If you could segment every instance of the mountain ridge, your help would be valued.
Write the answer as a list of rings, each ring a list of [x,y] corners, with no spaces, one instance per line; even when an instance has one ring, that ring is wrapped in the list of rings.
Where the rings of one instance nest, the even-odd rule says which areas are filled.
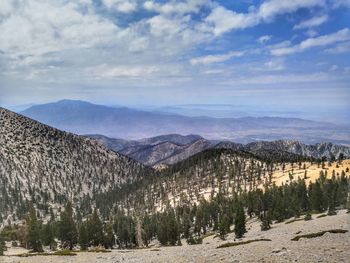
[[[3,218],[11,214],[21,217],[21,207],[25,207],[28,199],[45,207],[51,204],[57,208],[68,200],[74,200],[78,203],[83,198],[92,197],[96,191],[102,192],[107,191],[111,187],[116,187],[126,183],[133,182],[152,172],[153,170],[119,153],[112,151],[96,140],[66,132],[56,129],[0,107],[0,178],[1,183],[0,199],[8,201],[0,202],[0,214]],[[10,193],[17,193],[16,198],[7,196]],[[20,210],[10,210],[16,206]]]
[[[350,137],[348,133],[348,127],[296,118],[270,117],[213,118],[214,117],[192,117],[175,114],[162,114],[123,107],[112,107],[81,101],[64,100],[57,102],[33,106],[20,113],[24,115],[59,129],[81,135],[86,134],[100,134],[114,138],[124,138],[130,140],[136,140],[153,137],[165,134],[197,134],[211,140],[229,140],[241,143],[249,143],[260,139],[265,140],[292,139],[298,140],[307,143],[314,143],[326,140],[336,143],[341,142],[350,145]]]
[[[345,157],[350,157],[350,147],[334,144],[329,142],[319,143],[312,145],[305,144],[298,141],[288,140],[266,141],[254,142],[246,144],[241,144],[229,141],[208,140],[200,136],[191,135],[195,140],[184,145],[176,144],[172,138],[173,135],[179,140],[181,136],[187,139],[189,135],[170,134],[151,138],[147,138],[130,142],[126,140],[109,138],[105,136],[97,135],[86,135],[89,137],[99,140],[107,146],[111,147],[111,149],[121,153],[147,165],[153,166],[161,164],[170,165],[183,160],[195,154],[208,149],[220,148],[245,151],[260,155],[268,153],[271,155],[292,154],[316,158],[328,158],[326,159],[337,158],[341,153]],[[123,141],[117,148],[113,148],[113,140]],[[162,157],[150,159],[149,156],[158,156]],[[148,143],[156,140],[157,144]],[[168,144],[168,148],[160,147]]]

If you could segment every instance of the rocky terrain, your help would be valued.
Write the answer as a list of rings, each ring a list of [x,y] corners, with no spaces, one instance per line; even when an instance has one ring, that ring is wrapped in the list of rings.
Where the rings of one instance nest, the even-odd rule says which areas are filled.
[[[0,262],[5,263],[44,263],[48,262],[63,263],[71,262],[78,263],[99,263],[136,262],[193,262],[197,263],[208,262],[299,262],[307,263],[318,262],[338,263],[349,262],[350,254],[350,232],[334,234],[335,233],[326,233],[321,236],[313,238],[303,238],[298,241],[290,240],[297,235],[315,233],[321,231],[336,229],[346,230],[350,231],[350,217],[345,210],[340,210],[337,215],[318,218],[318,214],[313,215],[313,220],[309,221],[300,220],[288,224],[284,223],[275,223],[269,231],[260,231],[260,223],[253,219],[248,220],[247,226],[249,230],[242,239],[235,240],[234,234],[229,234],[227,240],[223,241],[213,236],[205,238],[202,245],[194,245],[190,246],[183,242],[183,246],[169,247],[160,247],[155,243],[151,247],[146,249],[124,250],[113,250],[109,253],[85,253],[81,252],[74,256],[38,256],[23,258],[12,256],[8,256],[0,258]],[[271,239],[271,241],[263,241],[231,247],[223,248],[216,248],[220,245],[230,242],[235,242],[259,239]],[[5,253],[15,255],[25,251],[22,249],[11,249]]]

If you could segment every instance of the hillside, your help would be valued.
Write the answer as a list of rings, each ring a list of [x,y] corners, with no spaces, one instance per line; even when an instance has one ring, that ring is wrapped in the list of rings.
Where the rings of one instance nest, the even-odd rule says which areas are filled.
[[[277,157],[271,160],[271,157],[257,156],[251,153],[243,151],[237,151],[229,149],[208,149],[175,164],[171,165],[150,177],[144,178],[136,183],[119,188],[113,189],[109,192],[96,195],[96,201],[101,210],[102,214],[107,213],[113,207],[122,207],[126,209],[146,210],[153,212],[164,209],[169,205],[174,206],[178,205],[198,203],[201,198],[209,199],[214,196],[220,193],[227,197],[231,196],[235,193],[240,193],[259,188],[265,183],[272,184],[272,175],[276,172],[282,170],[281,158]],[[305,157],[294,155],[288,155],[288,162],[293,162],[306,161],[310,159]]]
[[[99,134],[114,138],[121,138],[132,140],[157,136],[165,134],[197,134],[209,139],[229,140],[241,143],[246,143],[261,140],[267,140],[290,139],[303,141],[305,143],[315,143],[325,141],[337,143],[350,144],[350,139],[348,131],[348,127],[339,126],[334,124],[294,118],[270,117],[215,118],[202,116],[203,117],[191,117],[174,114],[167,114],[156,112],[144,111],[123,107],[111,107],[89,103],[83,101],[63,100],[57,102],[33,106],[20,113],[24,115],[59,129],[78,134]]]
[[[9,214],[14,219],[20,217],[26,212],[26,200],[31,200],[47,213],[49,206],[56,207],[70,199],[78,202],[82,197],[92,196],[95,191],[102,192],[127,182],[132,182],[148,174],[150,169],[120,154],[109,150],[103,145],[94,140],[58,130],[2,108],[0,108],[0,181],[0,196],[0,214],[5,220]]]
[[[245,145],[228,141],[207,140],[200,136],[196,135],[190,135],[184,136],[177,134],[170,134],[145,139],[128,141],[128,140],[110,138],[102,135],[88,135],[88,137],[96,139],[112,150],[119,152],[147,165],[152,166],[169,165],[174,164],[207,149],[229,149],[250,152],[258,156],[268,157],[271,159],[283,158],[287,161],[297,155],[315,158],[325,158],[330,159],[334,158],[338,159],[341,154],[344,157],[350,157],[350,147],[346,146],[338,145],[331,143],[320,143],[313,145],[309,145],[296,141],[281,140],[277,141],[263,141],[250,143]]]
[[[317,158],[328,158],[326,159],[338,158],[341,154],[345,157],[350,157],[350,147],[331,143],[327,142],[319,143],[313,145],[309,145],[302,143],[298,141],[282,140],[271,142],[267,142],[263,141],[250,143],[245,146],[245,150],[255,153],[257,153],[262,150],[267,151],[265,150],[271,151],[275,153],[282,152],[286,152],[293,153],[299,155],[312,157]]]
[[[161,164],[170,165],[183,160],[197,153],[209,148],[212,148],[216,143],[205,139],[197,135],[190,135],[184,136],[177,134],[168,134],[170,135],[165,135],[154,137],[138,140],[126,141],[128,140],[110,138],[102,135],[89,135],[86,136],[98,140],[112,150],[123,154],[146,165],[153,166]]]

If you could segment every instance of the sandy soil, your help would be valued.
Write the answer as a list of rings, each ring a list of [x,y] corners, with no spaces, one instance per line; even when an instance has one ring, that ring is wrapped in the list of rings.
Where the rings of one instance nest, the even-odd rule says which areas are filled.
[[[166,247],[131,250],[114,250],[110,253],[97,254],[95,253],[80,253],[76,256],[38,256],[25,258],[21,258],[13,256],[0,257],[0,263],[45,263],[49,262],[58,263],[100,263],[129,262],[309,262],[350,262],[350,232],[343,234],[333,234],[327,233],[320,237],[309,239],[302,239],[298,241],[290,241],[297,234],[303,234],[312,233],[324,230],[335,229],[343,229],[350,230],[350,214],[346,214],[344,210],[340,210],[337,215],[318,218],[314,215],[312,221],[296,221],[289,224],[281,223],[273,225],[272,229],[264,232],[260,231],[260,224],[254,219],[249,220],[247,225],[248,231],[242,240],[247,240],[259,238],[267,238],[273,241],[263,241],[232,247],[217,249],[218,245],[228,242],[234,242],[234,234],[229,234],[226,241],[221,240],[212,236],[205,238],[202,245],[198,245],[190,246],[185,244],[178,247]],[[12,250],[6,253],[14,254]]]
[[[276,185],[281,185],[282,183],[286,183],[290,181],[289,174],[290,172],[293,176],[293,180],[297,180],[299,176],[302,180],[304,178],[305,170],[303,167],[305,163],[307,179],[305,181],[307,186],[311,180],[313,182],[319,178],[321,169],[325,173],[327,170],[327,178],[331,178],[334,170],[336,176],[341,174],[343,170],[348,177],[350,174],[350,159],[347,159],[337,166],[337,162],[333,162],[330,167],[327,162],[323,170],[321,166],[319,168],[317,164],[312,164],[308,162],[302,163],[300,170],[298,164],[294,164],[292,169],[291,164],[286,164],[285,171],[279,170],[273,173],[272,178]],[[349,170],[347,173],[345,168],[348,168]]]

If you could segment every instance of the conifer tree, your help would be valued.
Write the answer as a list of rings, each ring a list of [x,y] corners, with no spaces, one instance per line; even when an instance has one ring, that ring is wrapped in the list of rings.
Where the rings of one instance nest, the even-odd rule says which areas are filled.
[[[318,180],[317,179],[315,183],[310,185],[311,187],[311,203],[312,209],[318,212],[323,212],[323,193],[321,187],[321,186]]]
[[[43,225],[42,229],[42,233],[41,235],[42,241],[44,246],[50,246],[51,249],[55,248],[54,234],[53,229],[53,224],[50,222],[46,223],[48,224]]]
[[[86,227],[86,223],[82,223],[80,226],[79,231],[79,238],[78,242],[80,246],[81,250],[87,250],[89,246],[88,234],[87,231]]]
[[[228,233],[230,229],[230,225],[229,220],[227,216],[228,215],[223,214],[219,219],[219,235],[222,240],[225,240],[225,237]]]
[[[5,249],[6,249],[5,245],[5,241],[2,233],[0,233],[0,256],[3,256],[4,254]]]
[[[105,225],[105,233],[103,239],[103,244],[106,249],[110,248],[111,249],[112,249],[115,243],[115,239],[114,235],[113,228],[112,224],[109,224],[109,223]]]
[[[270,213],[268,212],[264,214],[261,219],[261,229],[262,231],[266,231],[270,229],[271,227],[271,222]]]
[[[59,224],[59,237],[61,241],[63,247],[72,250],[73,248],[77,243],[78,235],[76,226],[75,222],[73,218],[73,210],[71,202],[68,202],[65,208],[64,212],[61,213],[61,216]]]
[[[103,225],[101,220],[96,209],[95,209],[92,215],[87,222],[87,226],[88,238],[92,245],[95,246],[102,245],[103,243]]]
[[[245,227],[246,222],[246,218],[243,206],[241,202],[238,202],[237,204],[235,220],[235,224],[234,231],[237,238],[241,238],[246,232],[246,225]]]
[[[28,244],[29,248],[31,249],[35,252],[42,252],[43,250],[41,241],[40,236],[40,224],[37,219],[36,212],[33,206],[34,205],[31,205],[29,214],[27,218],[27,228],[28,234],[27,232]]]

